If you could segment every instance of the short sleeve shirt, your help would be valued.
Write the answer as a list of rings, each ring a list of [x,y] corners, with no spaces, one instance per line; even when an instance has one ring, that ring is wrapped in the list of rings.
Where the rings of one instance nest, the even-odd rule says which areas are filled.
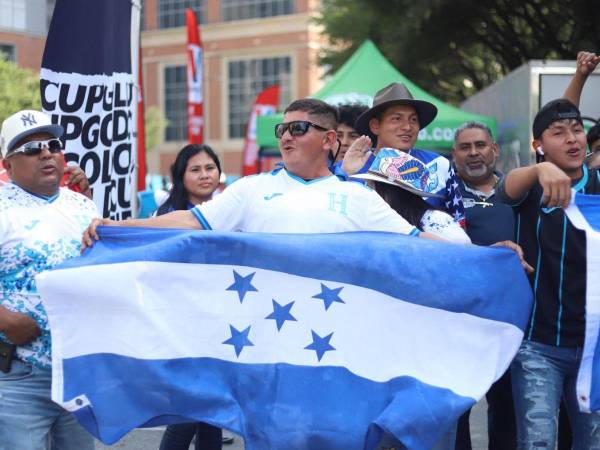
[[[515,239],[515,215],[512,208],[501,200],[494,189],[488,194],[474,189],[465,184],[463,180],[460,180],[460,187],[462,194],[465,211],[466,221],[468,225],[466,231],[474,244],[486,246],[502,241]],[[503,176],[497,173],[499,180]]]
[[[385,201],[371,189],[357,183],[344,182],[334,175],[312,180],[306,181],[290,173],[285,169],[279,169],[272,172],[243,178],[237,181],[217,197],[192,209],[193,213],[205,229],[214,229],[232,231],[285,233],[330,233],[352,231],[384,231],[416,235],[419,231],[391,209]]]
[[[65,260],[79,255],[82,234],[93,218],[99,217],[95,204],[84,196],[62,187],[58,194],[51,198],[43,198],[32,194],[11,183],[0,188],[0,305],[9,310],[27,314],[35,319],[42,332],[40,337],[28,344],[17,347],[16,357],[22,361],[40,367],[50,367],[50,335],[47,316],[37,291],[34,277],[39,273],[56,266]],[[0,340],[9,341],[6,337],[0,333]]]
[[[510,199],[506,194],[503,179],[498,185],[497,192],[501,199],[512,206],[516,214],[516,241],[522,247],[526,261],[536,270],[529,278],[534,292],[534,308],[525,338],[531,340],[549,345],[572,347],[583,345],[585,329],[586,269],[586,241],[585,232],[574,227],[562,208],[547,208],[542,205],[543,190],[539,182],[535,184],[523,199]],[[578,192],[589,194],[600,194],[600,174],[597,169],[588,171],[584,165],[582,178],[573,182],[573,189]]]

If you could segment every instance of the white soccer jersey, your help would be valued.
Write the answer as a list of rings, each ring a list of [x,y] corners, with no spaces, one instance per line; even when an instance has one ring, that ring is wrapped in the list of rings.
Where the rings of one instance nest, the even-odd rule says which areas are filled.
[[[212,200],[196,207],[191,210],[205,229],[232,231],[285,233],[328,233],[358,231],[383,231],[414,235],[419,234],[418,230],[390,208],[386,202],[372,190],[358,183],[342,181],[334,175],[308,181],[299,178],[284,169],[279,169],[272,172],[243,178],[226,189],[223,193]]]
[[[56,266],[65,260],[79,255],[82,234],[93,218],[99,217],[95,203],[84,196],[62,187],[58,194],[52,198],[42,198],[29,193],[14,184],[10,183],[0,188],[0,305],[10,310],[30,315],[35,319],[42,332],[41,336],[29,344],[17,348],[17,357],[25,362],[44,367],[50,366],[50,335],[46,313],[38,295],[34,278],[38,273]],[[72,301],[84,301],[85,292],[81,292],[82,297]],[[6,338],[0,332],[0,340]]]

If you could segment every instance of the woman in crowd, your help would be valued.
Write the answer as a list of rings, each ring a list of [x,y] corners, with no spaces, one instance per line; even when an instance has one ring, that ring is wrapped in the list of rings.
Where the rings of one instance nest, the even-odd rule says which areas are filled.
[[[218,157],[212,148],[206,145],[191,144],[182,148],[178,154],[174,163],[171,167],[172,188],[166,201],[158,208],[157,215],[161,215],[176,210],[186,210],[211,199],[214,192],[218,187],[221,173],[221,165]],[[190,444],[195,435],[195,450],[220,450],[222,446],[222,430],[206,423],[197,422],[171,425],[168,426],[162,438],[159,450],[188,450]]]
[[[182,148],[178,154],[174,163],[171,167],[172,188],[166,201],[158,208],[157,215],[161,215],[176,210],[183,210],[190,209],[194,206],[205,202],[211,199],[214,192],[218,187],[221,170],[220,161],[212,148],[206,145],[191,144]]]

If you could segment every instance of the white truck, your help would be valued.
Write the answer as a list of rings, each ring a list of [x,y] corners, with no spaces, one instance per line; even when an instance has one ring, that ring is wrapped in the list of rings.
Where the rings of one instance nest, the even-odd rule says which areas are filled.
[[[535,162],[535,154],[531,146],[533,120],[539,108],[549,101],[562,96],[575,70],[575,61],[552,61],[532,60],[518,68],[485,89],[470,97],[461,104],[461,108],[468,111],[493,116],[497,119],[497,141],[502,149],[497,168],[505,173],[512,168],[528,165]],[[580,106],[586,129],[600,118],[600,68],[590,75],[583,90]]]

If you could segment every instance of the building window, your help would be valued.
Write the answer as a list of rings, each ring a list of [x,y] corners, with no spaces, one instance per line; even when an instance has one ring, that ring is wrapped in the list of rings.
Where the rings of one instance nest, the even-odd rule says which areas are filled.
[[[290,89],[291,61],[290,57],[272,58],[249,60],[230,61],[228,65],[228,85],[229,89],[228,108],[229,138],[240,138],[245,136],[249,114],[256,96],[265,88],[276,84],[281,86],[280,105],[287,105],[290,100]]]
[[[184,26],[186,22],[185,11],[187,8],[191,8],[195,12],[198,23],[204,23],[205,7],[205,0],[158,0],[158,7],[157,11],[158,17],[158,24],[159,28],[170,28]]]
[[[3,59],[7,61],[16,62],[16,57],[15,46],[12,44],[4,44],[0,43],[0,59]]]
[[[5,28],[19,30],[26,30],[26,2],[22,0],[0,0],[0,27]]]
[[[222,21],[228,21],[241,20],[255,18],[269,17],[281,15],[293,14],[294,4],[293,0],[221,0],[221,15]]]
[[[183,66],[176,66],[166,67],[164,72],[165,106],[165,116],[168,122],[165,132],[165,141],[178,141],[187,140],[187,117],[187,69],[184,64]]]

